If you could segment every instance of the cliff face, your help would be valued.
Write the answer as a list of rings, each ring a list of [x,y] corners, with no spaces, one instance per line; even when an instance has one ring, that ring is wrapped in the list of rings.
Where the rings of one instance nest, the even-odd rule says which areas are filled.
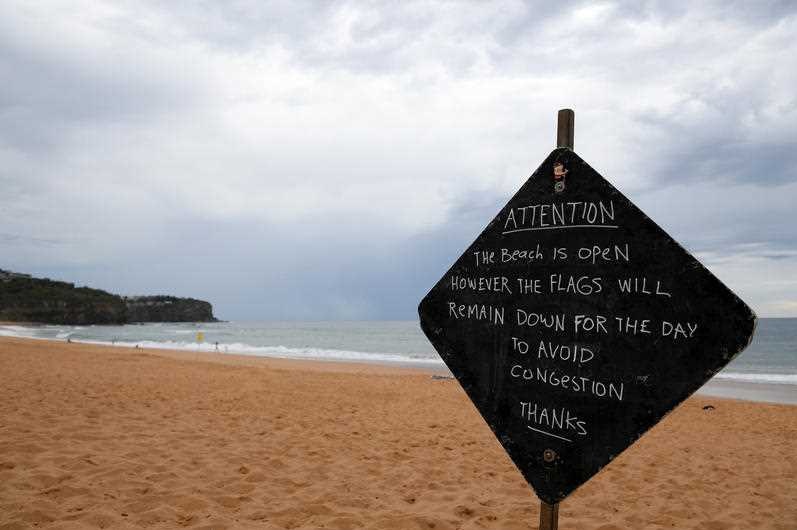
[[[215,321],[210,303],[199,300],[166,296],[132,297],[124,298],[101,290],[84,287],[76,287],[71,283],[34,278],[24,274],[13,273],[0,269],[0,321],[25,322],[71,325],[118,324],[148,322],[211,322]]]
[[[213,315],[211,303],[190,298],[179,298],[167,296],[144,296],[140,297],[128,297],[124,299],[126,304],[128,322],[211,322],[216,321]]]
[[[44,279],[16,277],[0,280],[0,320],[7,321],[32,322],[55,324],[80,325],[101,324],[121,324],[126,322],[126,307],[121,298],[104,291],[85,287],[75,288],[74,284]]]

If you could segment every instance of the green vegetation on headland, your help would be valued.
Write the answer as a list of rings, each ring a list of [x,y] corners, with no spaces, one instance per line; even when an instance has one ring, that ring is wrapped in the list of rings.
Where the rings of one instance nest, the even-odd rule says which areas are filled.
[[[142,296],[138,297],[125,297],[128,322],[213,322],[217,320],[213,317],[212,305],[208,302],[190,298],[180,298],[168,296]]]
[[[148,322],[215,322],[211,304],[200,300],[167,296],[122,297],[101,290],[84,287],[75,287],[72,283],[36,278],[23,274],[9,272],[0,269],[0,321],[24,322],[72,325],[117,324]]]

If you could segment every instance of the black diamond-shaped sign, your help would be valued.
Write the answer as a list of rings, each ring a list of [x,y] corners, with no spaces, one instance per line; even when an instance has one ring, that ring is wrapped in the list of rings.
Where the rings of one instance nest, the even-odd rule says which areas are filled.
[[[421,302],[419,309],[421,327],[536,494],[549,505],[559,502],[590,478],[720,370],[750,343],[757,319],[751,309],[657,225],[569,148],[555,149],[502,210]]]

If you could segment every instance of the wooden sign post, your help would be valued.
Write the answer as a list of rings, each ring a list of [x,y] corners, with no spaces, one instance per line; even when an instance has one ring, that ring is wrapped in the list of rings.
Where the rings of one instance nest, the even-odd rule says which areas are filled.
[[[557,146],[419,304],[421,327],[528,483],[541,500],[540,530],[558,529],[558,504],[621,453],[749,345],[757,321],[751,309],[656,224],[573,151],[574,114],[566,108],[558,114]]]
[[[574,111],[570,109],[562,109],[558,111],[557,128],[557,148],[562,148],[573,149],[574,145]],[[558,519],[559,503],[549,504],[541,500],[539,524],[539,530],[558,530]]]
[[[546,501],[541,501],[540,513],[539,530],[558,530],[558,514],[559,504],[557,503],[552,505],[545,502]]]
[[[557,148],[567,148],[572,150],[574,147],[574,111],[570,109],[562,109],[558,111],[557,136]]]

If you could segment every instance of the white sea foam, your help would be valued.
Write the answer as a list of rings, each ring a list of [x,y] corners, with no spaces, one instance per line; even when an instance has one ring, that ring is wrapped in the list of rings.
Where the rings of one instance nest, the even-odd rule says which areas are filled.
[[[29,326],[15,325],[4,325],[0,327],[0,328],[6,330],[21,333],[25,333],[30,331],[35,328]]]
[[[752,383],[785,384],[797,385],[797,374],[754,373],[721,372],[714,377],[717,379],[729,380]]]
[[[428,365],[443,365],[442,360],[435,358],[429,358],[421,354],[416,355],[410,354],[364,352],[319,348],[292,348],[279,345],[275,346],[254,346],[242,343],[219,343],[218,350],[215,344],[206,342],[202,343],[177,341],[118,341],[114,343],[105,341],[81,340],[76,342],[134,348],[137,346],[143,348],[204,352],[209,353],[232,354],[291,359],[328,360],[388,363],[416,363]]]
[[[0,326],[0,336],[4,336],[26,338],[31,338],[35,337],[33,330],[34,328],[24,326],[8,325]]]

